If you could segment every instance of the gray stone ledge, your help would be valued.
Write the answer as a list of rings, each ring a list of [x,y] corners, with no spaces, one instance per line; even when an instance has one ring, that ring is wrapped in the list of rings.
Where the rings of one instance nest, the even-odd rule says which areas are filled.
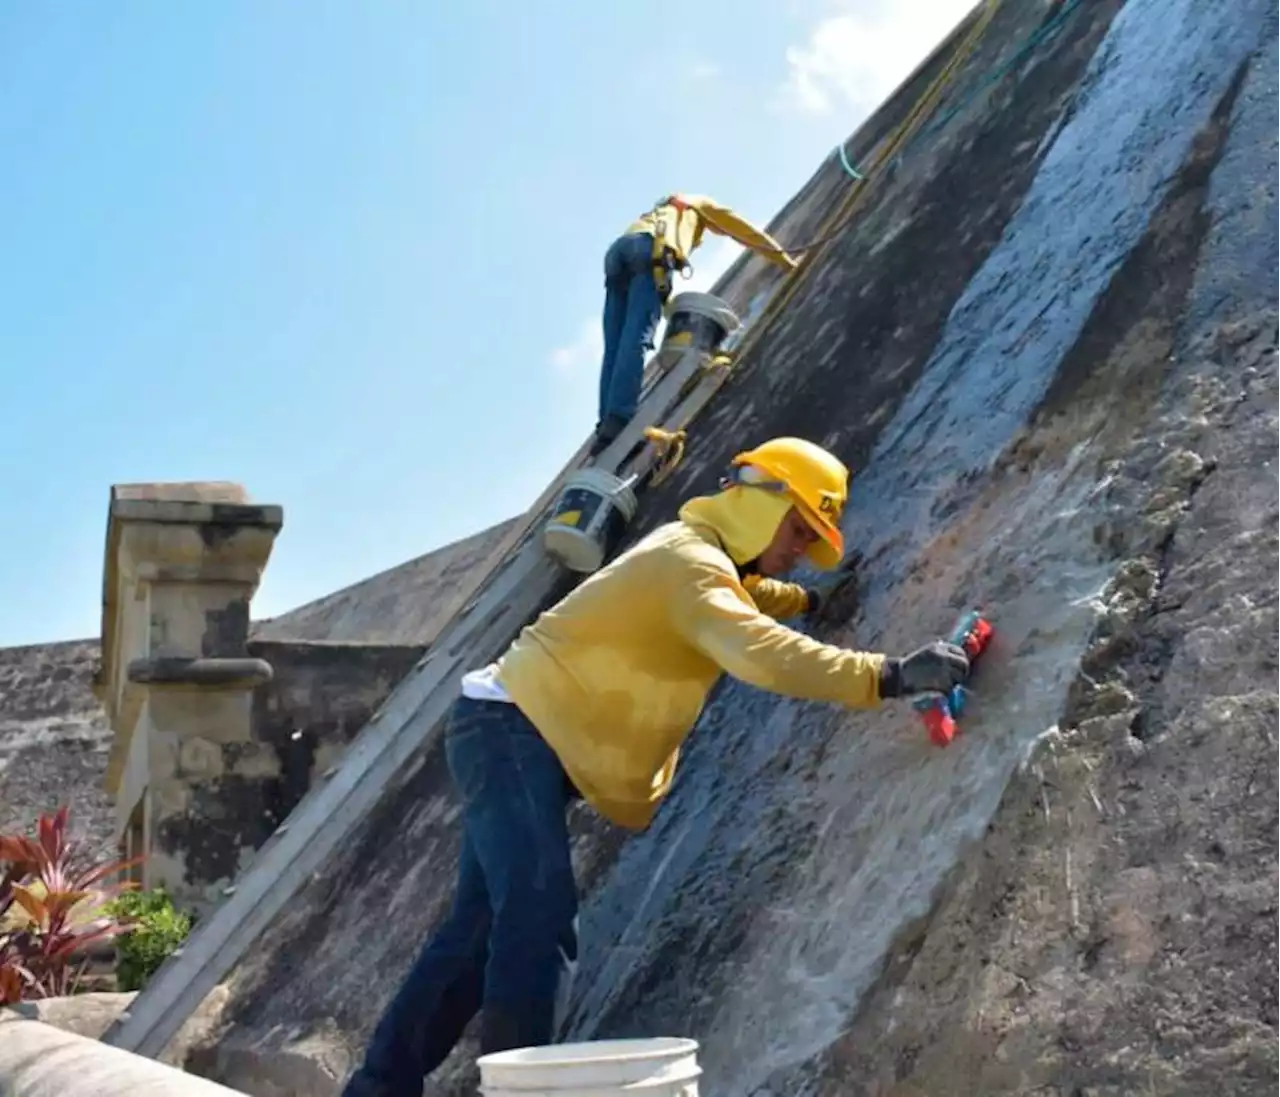
[[[161,657],[138,658],[130,662],[127,669],[128,680],[136,684],[155,685],[234,686],[250,688],[270,682],[274,674],[271,665],[265,660],[248,657],[214,658]]]

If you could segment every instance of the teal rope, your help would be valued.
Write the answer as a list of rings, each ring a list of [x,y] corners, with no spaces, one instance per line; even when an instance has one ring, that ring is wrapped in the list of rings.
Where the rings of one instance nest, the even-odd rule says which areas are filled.
[[[841,165],[850,177],[858,182],[862,180],[866,177],[852,166],[848,158],[846,148],[846,143],[842,142],[838,147],[839,158]]]

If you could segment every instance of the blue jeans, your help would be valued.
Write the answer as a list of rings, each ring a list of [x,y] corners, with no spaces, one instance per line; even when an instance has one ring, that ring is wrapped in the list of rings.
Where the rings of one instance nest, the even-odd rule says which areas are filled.
[[[653,236],[637,233],[617,238],[606,252],[604,265],[606,293],[603,314],[603,335],[604,347],[600,379],[599,421],[616,432],[634,417],[642,386],[645,351],[653,347],[653,339],[661,314],[661,300],[652,261]]]
[[[462,801],[462,841],[456,890],[450,912],[423,949],[376,1028],[362,1064],[343,1092],[345,1097],[421,1097],[424,1078],[446,1058],[470,1021],[483,1004],[482,1053],[552,1043],[557,994],[564,969],[577,960],[576,922],[577,900],[566,821],[566,804],[574,792],[555,754],[514,704],[458,698],[446,718],[445,747],[449,770]]]

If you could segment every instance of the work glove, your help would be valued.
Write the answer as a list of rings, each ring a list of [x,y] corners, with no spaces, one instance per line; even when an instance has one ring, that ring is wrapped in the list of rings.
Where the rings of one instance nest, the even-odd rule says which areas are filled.
[[[837,568],[825,573],[806,586],[807,602],[806,615],[812,623],[842,623],[852,618],[858,609],[858,576],[855,569],[861,558],[858,554],[852,553]]]
[[[929,692],[944,693],[967,680],[970,669],[968,657],[963,649],[955,645],[939,640],[925,646],[900,659],[886,658],[881,672],[880,693],[881,698],[894,698]]]

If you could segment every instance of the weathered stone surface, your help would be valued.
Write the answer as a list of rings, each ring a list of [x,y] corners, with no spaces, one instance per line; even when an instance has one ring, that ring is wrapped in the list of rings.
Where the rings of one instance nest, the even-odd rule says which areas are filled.
[[[255,626],[254,635],[263,640],[305,640],[357,642],[381,644],[428,644],[445,623],[441,616],[453,599],[456,589],[470,581],[473,573],[484,565],[492,548],[504,537],[514,520],[510,520],[419,557]]]
[[[221,746],[207,739],[195,737],[181,743],[179,751],[179,770],[183,776],[195,780],[210,780],[221,776],[225,768]]]
[[[252,724],[257,747],[239,755],[222,786],[236,797],[257,797],[255,809],[246,814],[256,819],[253,844],[260,845],[288,814],[314,782],[322,777],[426,650],[423,646],[252,640],[249,646],[252,653],[273,664],[275,681],[255,692]]]
[[[176,1070],[161,1063],[37,1021],[18,1019],[0,1024],[0,1089],[9,1097],[136,1097],[143,1094],[165,1094],[171,1097],[236,1097],[236,1091]]]
[[[917,1094],[1264,1094],[1276,1085],[1277,584],[1276,321],[1273,279],[1262,280],[1275,248],[1275,69],[1274,14],[1270,39],[1222,104],[1200,147],[1211,173],[1199,172],[1200,232],[1193,283],[1173,317],[1170,367],[1155,406],[1136,413],[1132,436],[1105,467],[1111,547],[1134,554],[1121,562],[1060,735],[1052,735],[1012,783],[985,837],[964,860],[928,921],[904,933],[854,1027],[826,1056],[820,1093]],[[1255,216],[1272,224],[1248,241],[1234,235]],[[1097,697],[1125,698],[1111,715],[1097,714]],[[1104,359],[1095,367],[1100,380],[1114,364]]]
[[[150,864],[154,872],[179,876],[188,886],[176,896],[197,914],[219,901],[225,889],[316,780],[320,780],[381,703],[424,653],[421,647],[251,641],[249,648],[255,658],[274,667],[271,680],[250,693],[229,694],[178,688],[153,690],[149,701],[153,728],[150,756],[152,814],[158,820]]]
[[[136,996],[134,992],[96,992],[28,1001],[0,1009],[0,1026],[13,1020],[35,1020],[67,1032],[97,1041],[123,1013],[128,1010]],[[184,1024],[175,1036],[161,1062],[180,1068],[192,1047],[201,1047],[216,1039],[219,1030],[220,1014],[228,996],[224,988],[218,988],[205,999],[201,1006]]]
[[[1160,558],[1160,580],[1138,610],[1121,655],[1112,645],[1090,668],[1109,687],[1123,681],[1135,707],[1097,717],[1086,699],[1063,715],[1070,732],[1051,737],[1012,784],[986,836],[958,869],[946,896],[927,921],[896,941],[894,956],[852,1031],[830,1050],[823,1093],[947,1094],[1264,1094],[1276,1084],[1276,679],[1275,319],[1258,316],[1257,339],[1226,363],[1189,359],[1187,381],[1170,392],[1149,437],[1176,443],[1193,430],[1215,457],[1215,471],[1201,483],[1172,484],[1164,468],[1136,455],[1118,473],[1136,495],[1179,490],[1185,510]],[[1245,383],[1229,386],[1201,424],[1186,413],[1196,392],[1232,377]]]
[[[63,1030],[96,1040],[108,1029],[127,1008],[135,997],[135,993],[88,993],[63,997],[56,997],[24,1002],[0,1010],[0,1024],[16,1019],[36,1020]]]
[[[90,686],[98,654],[97,641],[84,640],[0,649],[0,832],[29,832],[41,812],[53,812],[64,803],[71,804],[70,827],[94,854],[101,856],[113,851],[113,811],[102,784],[112,733]]]

